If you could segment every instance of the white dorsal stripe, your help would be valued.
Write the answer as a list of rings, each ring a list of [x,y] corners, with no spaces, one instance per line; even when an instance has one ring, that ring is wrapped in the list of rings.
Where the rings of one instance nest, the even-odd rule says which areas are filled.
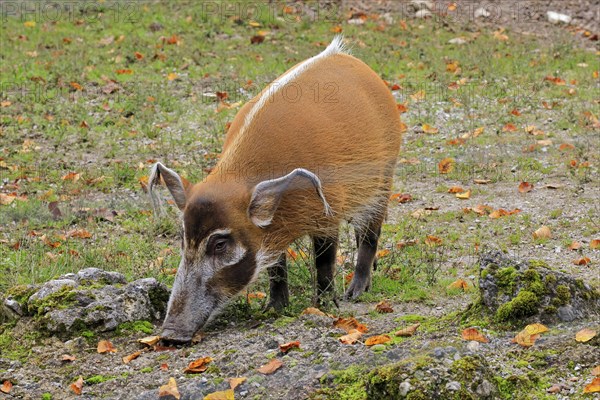
[[[299,64],[293,69],[289,71],[272,82],[259,98],[252,108],[248,113],[245,118],[244,124],[240,131],[239,136],[243,135],[252,122],[257,113],[258,113],[267,102],[270,99],[283,87],[284,87],[295,79],[312,65],[319,60],[334,54],[347,53],[347,50],[343,43],[343,35],[337,35],[324,51],[306,60]]]

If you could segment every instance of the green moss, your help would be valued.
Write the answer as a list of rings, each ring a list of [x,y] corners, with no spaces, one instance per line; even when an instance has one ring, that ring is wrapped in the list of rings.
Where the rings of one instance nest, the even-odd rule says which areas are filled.
[[[140,372],[143,373],[150,373],[154,370],[153,369],[152,367],[147,367],[140,369]]]
[[[28,310],[30,314],[38,315],[42,315],[52,310],[60,309],[64,309],[76,304],[76,294],[72,285],[65,285],[55,292],[50,294],[42,299],[30,301],[28,304]]]
[[[549,265],[544,261],[543,260],[539,260],[531,259],[533,260],[529,260],[529,264],[530,268],[538,268],[543,267],[541,268],[546,268],[550,269]]]
[[[16,301],[21,305],[26,304],[29,298],[36,290],[35,286],[29,285],[18,285],[8,289],[6,293],[7,297],[10,297]]]
[[[549,305],[544,308],[544,313],[552,315],[557,313],[557,308],[555,306]]]
[[[456,380],[461,381],[463,385],[474,380],[477,370],[480,366],[479,360],[473,357],[467,356],[454,361],[451,367],[451,370],[456,377]]]
[[[216,387],[217,386],[223,382],[224,380],[224,378],[220,377],[216,377],[218,378],[213,379],[213,383]]]
[[[482,270],[480,275],[481,279],[485,279],[488,275],[489,274],[489,270],[487,269],[483,269],[485,270]]]
[[[516,285],[516,281],[518,278],[519,274],[516,268],[512,267],[508,267],[500,269],[496,272],[496,279],[498,287],[503,290],[501,291],[507,293],[512,293]]]
[[[117,379],[115,378],[117,377],[113,376],[94,375],[84,379],[85,383],[89,385],[93,385],[102,383],[110,380]]]
[[[327,380],[332,380],[333,387],[319,390],[316,394],[319,395],[325,395],[325,398],[345,400],[368,400],[364,378],[367,372],[366,367],[352,366],[344,370],[334,370],[320,380],[322,384],[328,384]]]
[[[156,288],[148,292],[148,295],[151,303],[155,310],[159,311],[161,313],[165,312],[169,297],[169,293],[163,290]]]
[[[41,397],[41,400],[53,400],[53,398],[52,394],[48,393],[43,393]]]
[[[520,318],[527,317],[533,315],[537,312],[537,308],[539,304],[539,300],[535,293],[525,290],[521,290],[515,298],[499,307],[496,313],[496,319],[501,322],[514,321]]]
[[[37,331],[32,332],[26,335],[20,335],[19,337],[15,337],[13,330],[15,322],[0,325],[0,346],[2,357],[13,360],[18,360],[23,362],[29,359],[31,353],[31,349],[39,337],[41,337],[41,333]]]
[[[142,320],[138,321],[126,322],[119,325],[116,330],[116,335],[122,335],[134,332],[139,332],[150,335],[154,332],[154,327],[151,322]]]
[[[553,286],[556,284],[557,280],[556,276],[553,274],[547,274],[544,279],[545,284],[548,286]]]
[[[274,321],[273,326],[277,327],[278,328],[282,328],[290,324],[295,321],[296,321],[296,318],[294,317],[283,316]]]
[[[571,299],[571,295],[569,287],[565,285],[558,285],[555,290],[556,290],[556,295],[557,297],[560,301],[560,305],[565,305],[569,303]]]

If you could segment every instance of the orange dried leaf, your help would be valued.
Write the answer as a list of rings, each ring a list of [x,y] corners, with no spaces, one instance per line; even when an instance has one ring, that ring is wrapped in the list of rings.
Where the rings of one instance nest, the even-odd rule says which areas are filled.
[[[310,308],[307,308],[301,313],[302,315],[307,314],[317,315],[321,316],[330,317],[329,315],[316,308],[312,307],[308,307]]]
[[[339,339],[341,343],[346,344],[353,344],[355,343],[361,338],[362,334],[361,332],[355,329],[353,329],[346,335],[340,337]]]
[[[167,371],[169,368],[169,367],[167,363],[163,363],[160,365],[160,369],[163,371]]]
[[[139,357],[142,353],[142,351],[137,351],[133,353],[122,358],[124,364],[127,364],[133,360]]]
[[[233,390],[241,384],[246,381],[246,379],[245,377],[241,377],[239,378],[230,378],[229,380],[230,388]]]
[[[465,191],[462,187],[458,186],[454,186],[450,188],[449,188],[447,192],[452,194],[461,193]]]
[[[77,380],[70,385],[70,389],[77,395],[81,395],[84,382],[83,378],[80,376]]]
[[[380,313],[391,313],[394,311],[391,305],[387,300],[383,300],[376,305],[375,310]]]
[[[470,198],[471,194],[471,190],[470,189],[465,192],[461,193],[458,193],[454,196],[456,196],[456,198],[465,200]]]
[[[591,263],[591,261],[589,257],[583,257],[579,259],[573,260],[573,264],[579,266],[586,266]]]
[[[65,354],[61,356],[61,361],[65,361],[69,362],[77,360],[75,359],[77,358],[71,355]]]
[[[70,231],[67,233],[67,237],[78,238],[86,239],[92,237],[92,234],[88,231],[84,229],[78,229]]]
[[[174,72],[172,72],[167,74],[167,78],[170,82],[171,81],[178,79],[178,74]]]
[[[441,160],[438,165],[438,169],[441,174],[447,174],[451,172],[453,170],[455,161],[453,158],[446,158],[442,160]]]
[[[600,249],[600,239],[593,239],[590,243],[590,248],[593,249]]]
[[[408,337],[414,335],[414,334],[420,325],[420,323],[416,323],[412,325],[411,325],[396,332],[395,335],[401,337]]]
[[[171,377],[170,379],[169,377],[169,382],[165,385],[160,386],[159,391],[159,395],[158,393],[159,398],[172,396],[173,397],[177,400],[179,400],[181,396],[178,390],[177,384],[175,379]]]
[[[357,330],[362,333],[368,332],[367,326],[362,324],[358,322],[355,318],[351,317],[352,318],[338,318],[333,322],[333,326],[345,330],[348,334],[353,330]]]
[[[229,390],[214,392],[209,394],[204,397],[203,400],[234,400],[234,393],[233,389],[227,389]]]
[[[398,111],[400,114],[405,113],[408,111],[408,108],[406,104],[404,103],[400,103],[396,105],[398,106],[397,107]]]
[[[585,328],[576,333],[576,337],[575,338],[577,342],[581,342],[583,343],[587,342],[596,336],[597,332],[596,331],[589,328]]]
[[[148,336],[150,337],[146,337],[139,339],[138,338],[138,342],[148,346],[152,346],[156,344],[160,341],[161,337],[159,336]]]
[[[428,134],[435,134],[439,132],[439,129],[436,128],[428,124],[423,124],[422,127],[423,132],[427,133]]]
[[[443,242],[441,238],[431,235],[427,235],[426,240],[425,238],[425,243],[429,245],[441,245]]]
[[[272,359],[266,364],[258,368],[258,372],[263,373],[261,374],[269,375],[273,373],[279,369],[284,364],[278,359]]]
[[[247,298],[250,303],[251,300],[262,299],[266,298],[266,293],[262,292],[250,292],[252,293],[248,293]]]
[[[491,183],[491,180],[487,179],[473,179],[474,183],[478,184],[482,184],[483,185]]]
[[[468,288],[468,284],[465,280],[461,279],[458,279],[452,283],[448,286],[448,288],[453,289],[461,289],[465,292]]]
[[[97,347],[97,352],[101,354],[104,353],[112,353],[117,352],[117,350],[109,340],[102,340],[98,342]]]
[[[390,254],[392,252],[388,249],[384,249],[377,251],[376,256],[378,259],[386,256]]]
[[[531,335],[539,334],[543,333],[548,332],[548,328],[542,324],[538,323],[533,323],[535,324],[530,324],[525,327],[523,331]]]
[[[577,250],[581,248],[581,243],[574,241],[568,246],[569,251],[570,250]]]
[[[119,75],[129,75],[133,74],[133,70],[129,69],[117,69],[115,72]]]
[[[0,392],[7,394],[11,391],[13,384],[9,380],[5,380],[0,388]]]
[[[463,330],[461,334],[463,339],[469,341],[475,341],[483,343],[488,343],[489,341],[487,338],[476,329],[474,328],[468,328],[464,330]]]
[[[70,180],[74,182],[78,181],[80,178],[80,174],[78,173],[70,172],[63,176],[62,175],[62,180]]]
[[[600,392],[600,377],[595,377],[592,382],[584,387],[583,393],[593,393]]]
[[[513,343],[516,343],[524,347],[529,347],[533,346],[539,335],[536,334],[532,335],[523,330],[517,334],[513,340]]]
[[[187,367],[184,369],[184,373],[192,374],[193,373],[201,373],[207,370],[208,366],[209,363],[213,361],[214,360],[210,357],[204,357],[193,361],[189,363]]]
[[[372,346],[378,344],[382,344],[391,341],[391,337],[387,335],[376,335],[378,336],[373,336],[366,339],[365,341],[365,345],[368,346]]]
[[[549,227],[547,226],[542,226],[533,233],[533,238],[536,239],[546,238],[545,239],[551,238],[551,231]]]
[[[532,184],[528,182],[521,182],[518,188],[518,191],[521,193],[525,193],[530,192],[534,188],[533,184]]]
[[[517,127],[515,125],[511,123],[507,123],[503,128],[502,130],[505,132],[513,132],[517,131]]]
[[[597,366],[592,370],[591,374],[594,376],[600,376],[600,365]]]
[[[290,342],[280,345],[279,347],[281,352],[285,354],[293,348],[300,348],[300,342],[298,341],[292,341],[294,342]]]

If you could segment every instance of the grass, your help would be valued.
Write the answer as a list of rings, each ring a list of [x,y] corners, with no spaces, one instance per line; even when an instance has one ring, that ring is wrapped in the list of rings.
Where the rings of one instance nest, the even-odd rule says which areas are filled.
[[[547,219],[568,221],[564,210],[553,205],[540,216],[532,207],[515,216],[493,220],[462,210],[487,202],[508,209],[516,208],[518,183],[523,180],[544,184],[556,178],[582,187],[598,176],[597,129],[594,125],[598,80],[593,74],[598,54],[573,47],[569,34],[559,35],[551,41],[508,31],[509,41],[498,40],[489,30],[473,33],[470,27],[409,20],[379,29],[378,22],[370,19],[360,26],[345,24],[343,15],[315,22],[270,17],[266,14],[239,20],[208,12],[201,3],[184,6],[177,3],[153,3],[116,17],[109,5],[102,16],[85,12],[74,19],[29,22],[18,16],[3,21],[0,74],[2,90],[0,176],[5,183],[0,189],[3,194],[16,193],[24,198],[0,207],[0,269],[5,278],[0,283],[0,293],[17,284],[37,284],[60,275],[93,266],[122,272],[130,279],[153,276],[170,285],[179,262],[180,229],[173,208],[165,219],[154,218],[142,186],[151,164],[159,159],[193,181],[202,179],[220,151],[227,126],[239,108],[218,110],[212,93],[228,92],[230,103],[245,102],[292,65],[321,51],[333,35],[330,28],[340,24],[354,54],[373,68],[387,82],[401,86],[393,95],[409,109],[402,117],[411,130],[406,134],[401,159],[419,159],[419,164],[398,164],[394,191],[413,193],[415,201],[404,204],[390,203],[390,216],[379,246],[392,251],[380,260],[371,291],[362,300],[431,301],[446,294],[447,273],[464,277],[476,272],[477,253],[490,246],[523,252],[537,244],[549,248],[582,231],[586,241],[598,235],[597,215],[591,209],[592,198],[582,197],[576,208],[589,210],[576,226],[556,224],[561,233],[548,240],[533,241],[530,233]],[[291,263],[291,314],[311,304],[315,278],[307,255]],[[345,229],[336,278],[337,292],[344,290],[354,256],[352,233]],[[445,191],[454,184],[473,189],[471,200],[459,201]],[[441,209],[419,219],[407,216],[422,205],[441,205]],[[437,162],[449,156],[456,160],[455,170],[443,175],[438,172]],[[449,141],[483,126],[483,133],[456,146]],[[416,134],[411,129],[426,123],[440,128],[439,134]],[[250,45],[250,38],[260,30],[270,31],[263,44]],[[428,234],[440,237],[444,243],[437,248],[424,243]],[[265,275],[249,290],[269,292]],[[88,240],[67,235],[76,228],[92,233]],[[539,137],[525,133],[528,125],[535,125],[546,134]],[[63,216],[55,219],[47,205],[56,201]],[[460,35],[473,42],[461,46],[447,43]],[[301,240],[294,249],[310,254],[310,246]],[[559,76],[566,85],[554,85],[546,76]],[[398,242],[416,240],[416,245],[397,249]],[[561,152],[560,143],[572,143],[576,149]],[[490,180],[489,185],[474,185],[473,178]],[[537,145],[537,140],[550,138],[553,145]],[[243,315],[257,311],[257,307],[237,310]],[[461,71],[447,67],[454,60]],[[78,174],[76,179],[65,179],[70,172]],[[507,124],[513,124],[517,130],[505,131]],[[503,195],[508,186],[515,194]]]

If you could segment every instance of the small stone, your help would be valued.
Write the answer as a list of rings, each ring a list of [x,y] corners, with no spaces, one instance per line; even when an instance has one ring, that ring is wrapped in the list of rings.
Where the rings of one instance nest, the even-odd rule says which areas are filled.
[[[425,9],[421,9],[415,13],[415,17],[420,19],[424,19],[432,16],[431,12]]]
[[[494,387],[489,381],[484,379],[477,387],[476,389],[476,393],[482,398],[486,398],[490,396],[494,391]]]
[[[450,39],[448,43],[458,45],[462,45],[467,43],[468,42],[464,39],[459,37],[457,38]]]
[[[399,395],[402,397],[406,397],[413,388],[409,381],[405,381],[399,384]]]
[[[450,391],[459,391],[461,388],[461,383],[457,381],[451,381],[446,384],[446,389]]]
[[[570,322],[576,319],[575,310],[570,306],[563,306],[558,308],[557,313],[559,319],[564,322]]]
[[[467,349],[472,352],[475,353],[479,351],[480,347],[480,343],[476,341],[470,341],[467,345]]]
[[[439,347],[435,347],[433,351],[433,356],[436,358],[440,359],[444,357],[445,353],[444,349]]]
[[[474,16],[476,18],[487,18],[491,15],[489,11],[482,7],[481,7],[476,10],[475,9]]]

